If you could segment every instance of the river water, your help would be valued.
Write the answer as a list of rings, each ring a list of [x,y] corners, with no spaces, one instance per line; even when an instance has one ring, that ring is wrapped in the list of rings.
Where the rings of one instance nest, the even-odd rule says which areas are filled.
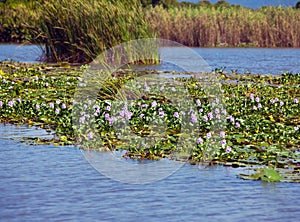
[[[286,72],[291,72],[295,73],[300,72],[300,48],[278,48],[274,49],[266,48],[190,48],[210,66],[211,70],[218,68],[222,68],[227,72],[236,71],[239,73],[249,73],[259,74],[257,73],[266,74],[273,74],[277,75]],[[0,61],[5,60],[11,60],[25,62],[36,62],[41,57],[42,53],[41,48],[35,45],[31,45],[21,46],[17,44],[0,44]],[[180,64],[190,64],[195,59],[192,52],[188,56],[180,57],[183,48],[177,48],[175,47],[171,49],[173,54],[178,55],[180,59]],[[181,70],[178,66],[163,61],[162,64],[154,66],[146,66],[147,69],[152,69],[172,71],[174,70],[181,71]]]
[[[28,145],[19,141],[18,137],[29,135],[34,136],[48,136],[45,132],[31,128],[0,125],[0,132],[0,210],[0,221],[130,221],[249,221],[297,221],[300,217],[300,197],[299,192],[300,184],[292,183],[267,183],[256,181],[245,181],[237,178],[236,174],[247,171],[246,168],[216,167],[200,168],[194,165],[185,165],[166,178],[146,184],[125,184],[109,178],[95,170],[85,159],[81,151],[75,147],[69,146],[63,147],[48,145]]]

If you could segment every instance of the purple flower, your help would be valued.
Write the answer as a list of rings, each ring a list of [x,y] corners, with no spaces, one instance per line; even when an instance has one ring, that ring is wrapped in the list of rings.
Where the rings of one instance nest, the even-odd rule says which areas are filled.
[[[107,111],[110,111],[111,109],[110,105],[109,107],[108,105],[106,108]]]
[[[165,114],[164,111],[159,111],[159,116],[164,117]]]
[[[232,124],[234,121],[234,117],[232,116],[228,116],[230,117],[227,117],[230,121]]]
[[[294,102],[295,104],[299,103],[298,99],[296,98],[295,97]]]
[[[10,100],[8,103],[9,108],[10,107],[14,107],[13,106],[15,102],[14,100]]]
[[[202,138],[198,138],[197,140],[197,144],[202,144],[203,143],[203,139]]]
[[[215,114],[219,114],[219,112],[220,112],[218,108],[215,109]]]
[[[104,118],[106,119],[104,120],[109,120],[110,116],[109,113],[105,113]]]
[[[216,119],[221,119],[220,115],[218,113],[216,116]]]
[[[201,106],[201,102],[200,99],[197,99],[196,102],[197,106],[201,107],[199,106]]]
[[[175,112],[173,116],[178,119],[179,117],[179,113],[177,112]]]
[[[211,120],[213,118],[213,114],[211,113],[212,112],[208,113],[208,118]]]
[[[259,109],[263,108],[262,107],[261,103],[259,103],[257,107]]]
[[[144,115],[143,113],[141,114],[140,115],[140,119],[143,119]]]
[[[232,147],[228,146],[226,148],[226,153],[227,153],[231,152],[231,148]]]
[[[57,107],[57,109],[55,109],[55,113],[58,114],[60,113],[60,111]]]
[[[191,115],[191,122],[194,123],[198,122],[197,117],[193,112]]]
[[[122,110],[119,112],[119,116],[124,117],[125,116],[125,112],[126,111]]]
[[[220,132],[220,137],[223,138],[225,138],[225,132],[223,131]]]
[[[202,107],[201,110],[200,108],[198,112],[200,113],[204,112],[203,111]]]
[[[205,122],[208,121],[208,118],[205,114],[203,117],[203,121]]]
[[[125,115],[128,120],[131,119],[131,118],[133,114],[133,113],[127,110],[125,111]]]
[[[49,85],[47,81],[45,84],[45,87],[48,87]]]
[[[93,138],[93,136],[92,132],[89,132],[87,135],[87,136],[89,140]]]
[[[39,79],[39,77],[37,76],[35,76],[35,80],[38,81]]]
[[[37,108],[35,109],[40,109],[40,105],[38,104],[37,103],[35,107]]]
[[[66,109],[66,105],[63,103],[61,107],[62,109]]]
[[[253,109],[253,110],[257,110],[257,108],[254,104]]]
[[[235,127],[238,128],[240,127],[240,123],[238,122],[236,122]]]
[[[224,115],[228,114],[227,113],[227,112],[224,108],[222,111],[223,116]]]
[[[251,95],[249,96],[252,101],[254,101],[254,95],[253,94],[249,94]]]
[[[283,106],[284,104],[284,102],[282,101],[280,101],[280,106]]]
[[[17,100],[20,104],[21,103],[21,99],[19,98],[17,98]]]
[[[56,100],[56,104],[60,104],[60,100]]]
[[[83,116],[79,118],[79,123],[84,123],[85,121],[85,117]]]
[[[154,101],[151,103],[151,107],[154,107],[158,104],[156,103],[158,102]]]
[[[299,129],[298,125],[297,127],[296,125],[294,128],[295,131],[298,131]]]
[[[225,146],[226,144],[226,139],[223,139],[221,142],[222,146]]]
[[[212,136],[211,132],[208,132],[206,135],[207,139],[210,139]]]
[[[3,102],[1,100],[0,102],[0,107],[4,106],[3,105]]]
[[[255,100],[257,103],[260,101],[259,97],[256,97]]]
[[[148,106],[148,104],[143,104],[142,103],[141,108],[147,108]]]
[[[49,107],[52,109],[54,109],[54,103],[49,103]]]

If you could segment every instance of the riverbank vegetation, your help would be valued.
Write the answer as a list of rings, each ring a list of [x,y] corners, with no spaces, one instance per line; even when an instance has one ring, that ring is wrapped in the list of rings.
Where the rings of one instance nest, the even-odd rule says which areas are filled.
[[[140,38],[158,37],[175,41],[187,46],[198,47],[300,47],[300,10],[290,7],[263,7],[256,10],[239,6],[235,6],[222,1],[212,4],[207,1],[202,1],[196,4],[183,2],[179,4],[176,0],[169,1],[141,1],[137,0],[123,1],[91,1],[66,0],[58,1],[51,0],[37,1],[25,1],[9,0],[5,3],[0,3],[0,42],[24,42],[38,44],[44,44],[45,55],[44,60],[53,62],[62,61],[86,63],[90,61],[105,50],[122,42]],[[158,60],[157,56],[153,55],[153,61]]]
[[[1,23],[0,29],[1,33],[0,39],[3,41],[26,41],[35,44],[44,44],[44,61],[55,62],[64,61],[80,63],[86,63],[91,61],[105,50],[121,43],[136,39],[153,37],[152,32],[146,24],[142,8],[138,0],[122,1],[108,1],[102,0],[96,1],[60,0],[62,1],[48,0],[42,1],[28,1],[27,3],[11,4],[6,3],[0,7]]]
[[[181,155],[189,155],[187,160],[191,163],[199,163],[205,159],[215,163],[221,163],[226,165],[241,166],[245,164],[264,165],[270,165],[282,168],[299,167],[300,127],[299,108],[300,93],[299,88],[300,74],[285,73],[279,76],[246,75],[228,74],[219,70],[214,73],[222,83],[223,96],[219,98],[210,98],[203,92],[202,85],[195,78],[179,79],[185,86],[191,96],[187,106],[195,108],[187,111],[179,110],[167,103],[168,99],[154,94],[140,98],[114,112],[116,108],[112,104],[116,95],[124,85],[131,81],[135,76],[148,73],[139,72],[131,70],[119,71],[119,77],[110,79],[102,88],[94,101],[87,100],[74,102],[74,93],[79,84],[83,84],[81,77],[83,72],[87,67],[69,67],[65,64],[52,66],[48,65],[34,65],[3,62],[0,66],[0,121],[6,123],[36,125],[50,130],[54,130],[57,136],[54,141],[43,141],[37,138],[36,143],[45,142],[64,144],[74,144],[78,142],[85,145],[80,148],[118,150],[126,149],[126,156],[137,159],[179,158],[183,157],[173,155],[177,149],[176,144],[184,142],[182,138],[187,139],[193,146],[190,153],[181,152]],[[165,124],[166,133],[159,139],[156,135],[152,135],[156,143],[150,146],[143,145],[136,142],[129,146],[130,134],[127,139],[121,136],[129,131],[140,136],[151,136],[151,125],[156,121],[160,121]],[[186,123],[199,128],[195,136],[185,137],[181,127]],[[214,128],[212,123],[225,120],[225,125],[223,129]],[[128,129],[117,124],[121,121],[127,121]],[[222,109],[215,105],[222,100],[225,105]],[[210,153],[211,157],[207,156],[211,146],[215,152]]]

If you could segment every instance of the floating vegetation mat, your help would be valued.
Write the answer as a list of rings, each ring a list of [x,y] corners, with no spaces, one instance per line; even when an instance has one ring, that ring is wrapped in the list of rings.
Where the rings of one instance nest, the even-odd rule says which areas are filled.
[[[187,160],[194,165],[205,161],[211,164],[221,164],[235,166],[268,166],[280,174],[280,181],[299,182],[300,152],[300,118],[299,114],[300,102],[300,74],[285,73],[277,76],[229,73],[225,73],[221,70],[216,70],[208,74],[217,78],[222,95],[218,97],[210,95],[204,91],[206,80],[194,78],[195,74],[186,72],[188,78],[176,78],[180,73],[171,72],[167,75],[171,80],[174,73],[175,79],[184,85],[185,89],[189,96],[186,107],[193,107],[187,110],[181,110],[177,108],[164,96],[159,93],[165,89],[161,87],[156,91],[130,101],[128,105],[124,99],[121,107],[117,107],[118,112],[114,112],[114,102],[118,97],[123,88],[138,76],[166,73],[155,71],[118,70],[113,77],[102,80],[102,86],[97,95],[93,100],[74,101],[74,95],[79,86],[84,88],[83,75],[88,66],[71,66],[67,63],[57,64],[27,64],[3,62],[0,65],[0,121],[4,123],[12,123],[34,125],[56,132],[54,139],[36,139],[38,143],[54,143],[60,145],[83,144],[80,148],[84,149],[107,150],[126,150],[124,156],[137,159],[153,159],[168,158],[176,160]],[[245,179],[259,179],[263,180],[275,172],[264,170],[256,170],[255,175],[241,175]],[[140,138],[147,137],[150,145],[142,144],[140,140],[132,141],[130,135],[120,137],[128,132],[132,132]],[[153,133],[153,126],[163,126],[164,135]],[[172,94],[179,98],[181,92],[171,88]],[[144,84],[138,87],[147,89],[153,86]],[[190,127],[191,132],[183,131],[186,126]],[[182,145],[181,152],[177,152],[178,144]],[[185,144],[193,149],[184,149]]]

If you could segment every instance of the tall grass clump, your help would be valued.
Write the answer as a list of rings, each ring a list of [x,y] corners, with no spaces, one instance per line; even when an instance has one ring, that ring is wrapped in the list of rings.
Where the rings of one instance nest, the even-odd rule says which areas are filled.
[[[115,0],[108,1],[104,0],[89,0],[85,1],[73,0],[45,0],[39,4],[38,9],[40,16],[39,20],[31,24],[28,20],[28,26],[35,37],[32,40],[33,43],[40,43],[44,44],[45,54],[45,60],[53,62],[63,61],[84,63],[89,62],[95,58],[105,50],[126,41],[143,38],[148,38],[153,36],[145,20],[140,1],[136,0],[121,1]],[[152,53],[155,57],[155,52]]]
[[[196,7],[174,7],[167,9],[160,7],[149,8],[146,13],[147,20],[153,31],[158,33],[161,38],[173,40],[188,46],[203,47],[230,46],[235,47],[242,46],[265,47],[300,47],[300,10],[290,7],[286,8],[280,7],[263,7],[256,10],[248,8],[236,6],[222,6],[216,7],[202,6]]]

